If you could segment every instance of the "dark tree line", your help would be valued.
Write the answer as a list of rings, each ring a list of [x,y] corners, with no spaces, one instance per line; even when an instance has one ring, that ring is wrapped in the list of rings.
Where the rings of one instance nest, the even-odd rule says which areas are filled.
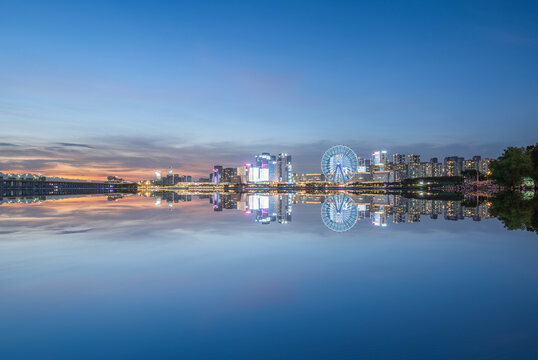
[[[512,187],[518,186],[524,183],[528,186],[534,181],[534,184],[538,184],[538,144],[525,147],[508,147],[498,159],[492,162],[490,166],[492,173],[489,178],[493,180],[498,184],[503,186]]]

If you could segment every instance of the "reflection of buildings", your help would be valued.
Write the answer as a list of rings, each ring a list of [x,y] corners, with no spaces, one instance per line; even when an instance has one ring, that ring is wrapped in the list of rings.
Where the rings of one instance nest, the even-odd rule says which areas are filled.
[[[491,217],[488,212],[488,203],[479,199],[464,202],[460,200],[445,200],[417,198],[408,198],[399,195],[377,194],[348,194],[346,198],[334,200],[334,195],[316,194],[300,194],[242,193],[217,193],[202,195],[182,195],[172,192],[150,194],[156,198],[156,205],[166,202],[169,206],[180,201],[191,201],[193,196],[209,202],[215,211],[220,212],[226,210],[237,210],[254,215],[255,221],[265,225],[274,222],[284,224],[292,221],[292,204],[315,205],[325,204],[329,198],[333,198],[333,202],[327,205],[326,209],[336,210],[326,214],[331,223],[338,223],[338,216],[353,214],[358,221],[364,220],[377,227],[387,227],[391,224],[416,223],[441,219],[452,221],[456,220],[471,219],[475,221]],[[338,203],[345,204],[346,208],[344,212],[339,212]]]
[[[265,224],[277,221],[280,223],[286,223],[291,222],[292,216],[292,202],[291,195],[270,195],[248,194],[245,200],[245,212],[250,213],[254,213],[256,216],[256,221]]]

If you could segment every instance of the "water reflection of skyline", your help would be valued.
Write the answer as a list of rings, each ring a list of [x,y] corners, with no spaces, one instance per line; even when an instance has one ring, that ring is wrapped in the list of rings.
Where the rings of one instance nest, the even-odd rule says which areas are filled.
[[[392,224],[420,222],[423,215],[433,220],[441,218],[448,221],[463,220],[467,218],[477,221],[490,218],[488,202],[479,199],[455,200],[447,200],[407,197],[401,195],[385,194],[325,194],[321,195],[289,194],[227,193],[199,194],[181,194],[173,192],[164,193],[150,193],[145,196],[155,197],[155,204],[160,205],[163,201],[167,203],[169,207],[181,202],[192,201],[193,197],[202,200],[207,200],[213,207],[213,211],[236,210],[255,215],[255,221],[262,224],[269,224],[273,222],[283,224],[292,222],[292,204],[322,204],[321,215],[324,224],[330,229],[337,232],[348,231],[361,221],[368,222],[374,226],[382,228]]]
[[[491,218],[488,202],[480,199],[448,200],[408,197],[390,194],[307,194],[231,193],[189,194],[173,192],[153,192],[140,194],[140,196],[154,199],[153,205],[157,207],[166,206],[172,211],[176,207],[181,208],[181,203],[189,203],[195,200],[209,203],[215,213],[235,210],[254,217],[254,221],[261,224],[277,223],[282,224],[292,223],[293,204],[314,205],[321,205],[321,220],[328,229],[338,232],[349,231],[358,223],[365,223],[380,228],[403,223],[419,223],[422,217],[427,217],[432,220],[443,219],[449,221],[462,220],[468,218],[474,221]],[[102,195],[83,196],[42,196],[18,198],[5,198],[0,201],[0,205],[18,205],[41,204],[61,200],[80,200],[103,199]],[[106,197],[109,202],[121,202],[129,198],[139,196],[131,194],[113,194]]]

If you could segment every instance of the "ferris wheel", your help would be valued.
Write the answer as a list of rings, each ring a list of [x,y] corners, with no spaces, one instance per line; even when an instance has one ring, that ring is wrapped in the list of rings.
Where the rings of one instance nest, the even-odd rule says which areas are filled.
[[[326,178],[330,181],[341,184],[345,183],[351,180],[351,179],[358,170],[358,161],[357,156],[353,150],[349,147],[344,145],[337,145],[328,149],[324,154],[321,161],[321,169]]]
[[[359,215],[357,206],[349,196],[341,193],[328,197],[322,205],[321,212],[321,216],[324,223],[330,230],[337,232],[344,232],[350,230],[356,223]]]

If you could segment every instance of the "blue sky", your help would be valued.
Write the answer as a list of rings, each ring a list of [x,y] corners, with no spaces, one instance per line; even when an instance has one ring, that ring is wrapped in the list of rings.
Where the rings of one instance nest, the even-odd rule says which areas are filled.
[[[498,156],[506,145],[526,145],[538,141],[538,2],[453,1],[449,2],[355,2],[247,1],[140,2],[4,1],[0,2],[0,120],[3,128],[0,138],[11,157],[0,161],[0,169],[59,170],[63,160],[90,167],[75,154],[68,158],[60,151],[40,158],[38,153],[62,143],[78,143],[96,151],[106,145],[108,154],[115,154],[118,160],[128,149],[131,158],[146,158],[150,164],[135,171],[171,166],[199,172],[219,161],[231,166],[247,160],[258,151],[301,151],[294,161],[299,172],[317,170],[320,154],[331,143],[348,143],[361,155],[381,147],[392,152],[420,152],[423,156],[470,155]],[[104,170],[132,166],[132,163],[107,163],[102,155],[98,167]],[[150,151],[165,151],[169,159]],[[88,159],[101,154],[84,152]],[[198,154],[202,148],[216,153]]]

